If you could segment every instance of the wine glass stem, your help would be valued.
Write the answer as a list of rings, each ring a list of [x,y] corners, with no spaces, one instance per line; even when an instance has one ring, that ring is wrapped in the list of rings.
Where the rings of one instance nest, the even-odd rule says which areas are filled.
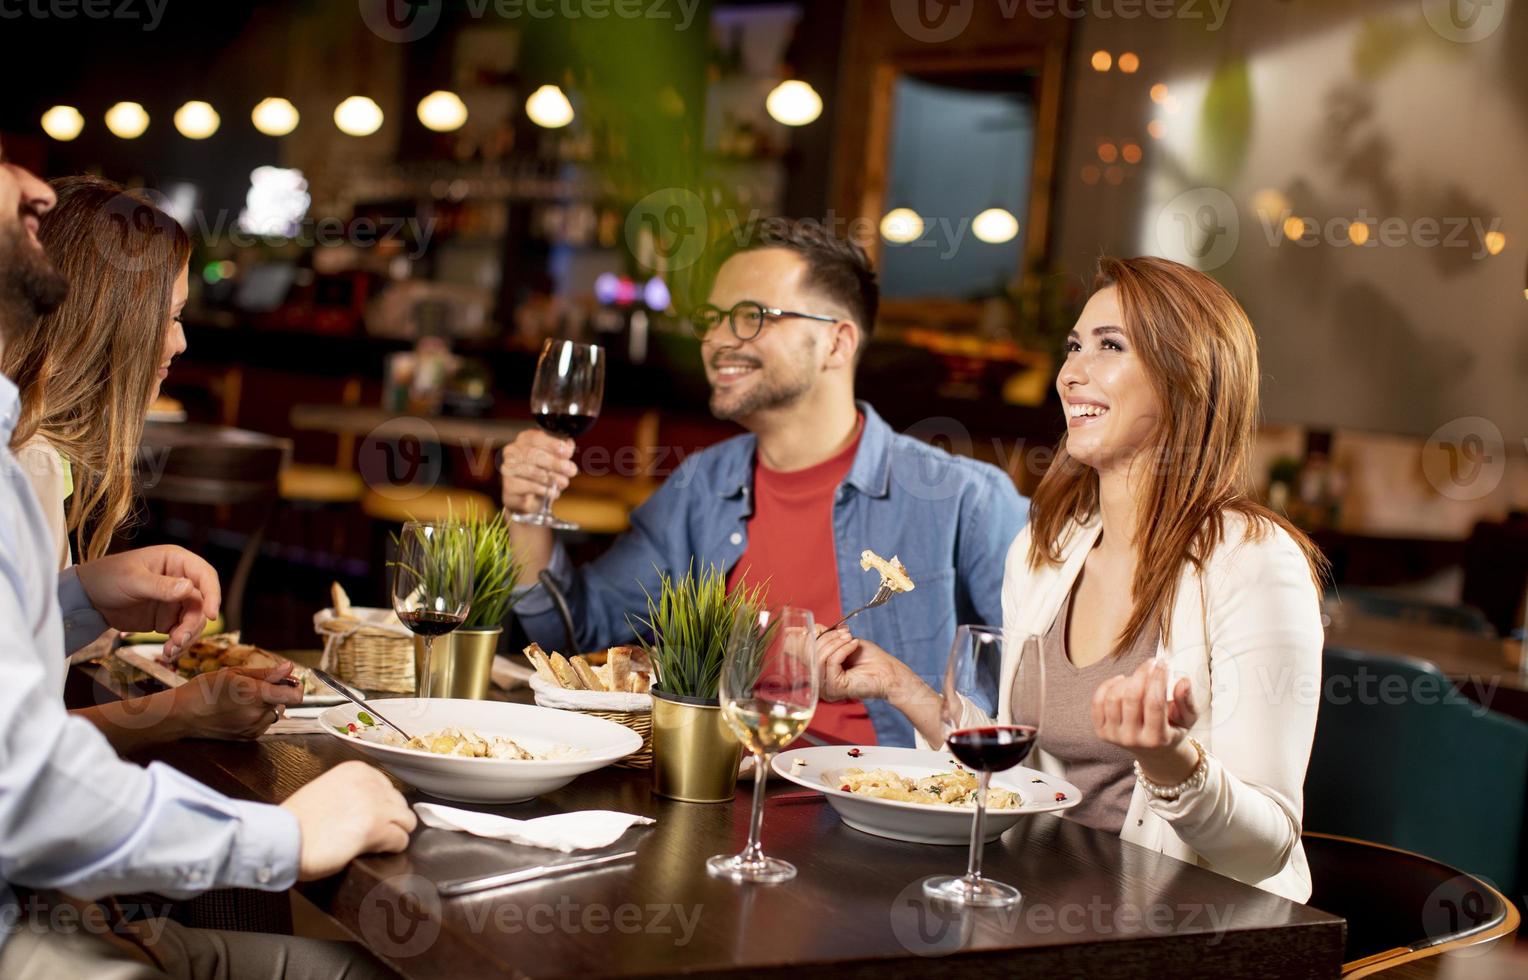
[[[762,861],[764,857],[760,841],[763,808],[767,781],[767,756],[763,753],[755,753],[755,778],[752,808],[751,812],[748,843],[742,855],[744,860],[750,862]]]
[[[983,854],[985,813],[990,773],[984,771],[979,774],[978,787],[968,863],[967,882],[972,885],[979,883],[982,877],[982,860]]]
[[[544,519],[550,520],[551,516],[551,509],[554,491],[554,487],[549,486],[546,492],[543,496],[543,502],[541,507],[540,516]]]
[[[433,674],[432,665],[432,655],[433,637],[427,636],[423,638],[423,655],[421,659],[421,676],[418,683],[419,697],[423,699],[431,698],[432,678]]]

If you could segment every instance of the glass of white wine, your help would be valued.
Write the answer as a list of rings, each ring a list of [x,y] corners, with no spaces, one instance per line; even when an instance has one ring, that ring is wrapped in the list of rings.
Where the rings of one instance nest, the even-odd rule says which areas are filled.
[[[755,785],[747,846],[738,855],[716,855],[706,861],[710,874],[740,882],[780,882],[794,877],[797,869],[788,862],[765,855],[759,842],[769,758],[789,745],[806,730],[814,714],[819,694],[819,677],[815,662],[815,632],[812,614],[806,609],[783,607],[778,610],[739,614],[729,638],[719,686],[722,716],[754,758]]]

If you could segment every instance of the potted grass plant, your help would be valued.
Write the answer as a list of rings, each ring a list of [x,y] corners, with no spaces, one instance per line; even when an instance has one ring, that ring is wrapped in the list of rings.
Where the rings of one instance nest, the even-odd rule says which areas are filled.
[[[692,567],[679,582],[662,575],[657,598],[647,595],[648,618],[635,624],[656,673],[652,693],[653,789],[657,795],[687,802],[724,802],[733,800],[742,746],[723,720],[717,695],[728,642],[739,614],[755,616],[764,606],[764,586],[737,589],[729,594],[724,574],[712,566],[697,574]]]
[[[470,534],[465,539],[472,549],[473,597],[465,622],[457,630],[436,639],[431,664],[432,680],[431,689],[438,697],[483,699],[488,696],[493,661],[508,614],[518,600],[514,590],[523,566],[511,542],[508,525],[501,511],[488,512],[475,511],[461,519]],[[448,537],[441,539],[441,547],[462,547],[464,538]],[[422,658],[422,639],[415,637],[416,669]],[[442,559],[440,567],[451,567],[452,563]]]

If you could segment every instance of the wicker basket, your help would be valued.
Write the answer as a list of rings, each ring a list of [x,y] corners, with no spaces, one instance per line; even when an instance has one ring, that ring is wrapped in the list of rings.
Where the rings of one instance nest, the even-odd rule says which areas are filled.
[[[336,620],[325,615],[327,610],[315,617],[315,627],[324,644],[323,665],[340,679],[365,691],[410,694],[416,690],[413,635],[399,633],[394,629],[357,622],[353,619]]]
[[[588,715],[617,723],[631,729],[643,737],[643,745],[638,751],[613,764],[615,767],[634,769],[651,769],[653,762],[652,733],[652,712],[615,712],[590,710],[581,712]]]
[[[643,743],[640,749],[612,765],[632,769],[650,769],[653,764],[652,733],[652,710],[614,710],[579,706],[578,701],[616,698],[618,705],[622,698],[631,701],[643,700],[650,703],[648,696],[615,695],[605,692],[572,691],[558,688],[545,682],[540,676],[533,676],[530,683],[538,705],[577,712],[619,724],[634,731],[642,737]]]

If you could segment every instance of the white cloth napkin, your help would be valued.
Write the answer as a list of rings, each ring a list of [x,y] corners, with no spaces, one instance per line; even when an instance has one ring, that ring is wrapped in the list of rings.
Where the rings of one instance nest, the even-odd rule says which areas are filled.
[[[482,837],[564,852],[605,847],[613,843],[633,825],[654,824],[653,818],[615,811],[592,810],[571,812],[526,820],[521,820],[430,803],[414,803],[414,810],[424,825],[432,828],[465,832]]]

